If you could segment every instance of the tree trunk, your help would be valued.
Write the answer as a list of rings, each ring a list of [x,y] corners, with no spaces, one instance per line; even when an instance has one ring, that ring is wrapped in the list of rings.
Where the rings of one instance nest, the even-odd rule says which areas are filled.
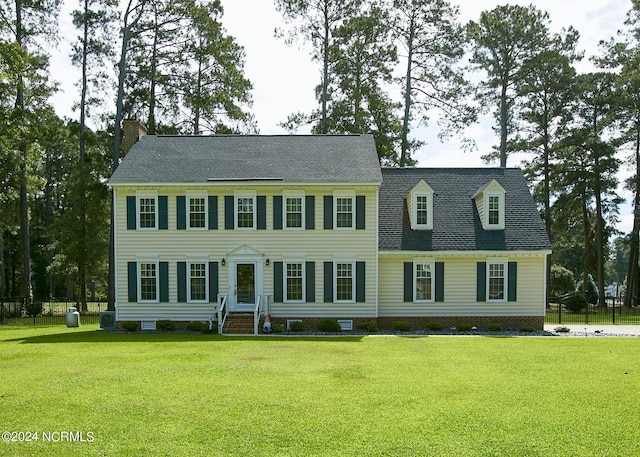
[[[506,168],[507,158],[507,135],[508,117],[507,94],[507,84],[505,80],[502,85],[500,100],[500,168]]]
[[[327,134],[327,108],[328,86],[329,62],[329,48],[330,32],[328,2],[324,2],[324,29],[323,52],[323,75],[321,101],[321,134]]]
[[[626,284],[626,289],[624,299],[624,306],[627,307],[635,306],[637,304],[638,292],[638,272],[640,232],[640,123],[636,123],[635,155],[636,168],[635,185],[634,216],[633,228],[630,237],[630,251]]]
[[[414,35],[415,31],[414,22],[414,17],[412,16],[410,21],[409,28],[408,50],[406,74],[404,104],[404,114],[402,130],[401,145],[401,152],[399,164],[400,168],[406,166],[408,153],[408,143],[409,123],[410,119],[412,96],[411,98],[412,85],[411,74],[412,74]]]

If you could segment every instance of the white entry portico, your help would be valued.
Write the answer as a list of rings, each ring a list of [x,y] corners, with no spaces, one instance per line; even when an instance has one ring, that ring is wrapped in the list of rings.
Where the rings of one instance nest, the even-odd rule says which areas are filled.
[[[264,253],[249,245],[245,244],[228,253],[228,288],[227,292],[229,309],[231,311],[253,311],[256,305],[258,297],[263,294]]]

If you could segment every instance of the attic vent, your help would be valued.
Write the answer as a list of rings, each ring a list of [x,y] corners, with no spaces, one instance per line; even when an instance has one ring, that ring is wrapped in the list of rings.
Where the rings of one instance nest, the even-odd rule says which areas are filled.
[[[279,177],[265,177],[243,178],[230,178],[208,178],[207,181],[210,182],[243,182],[264,181],[283,181],[283,178]]]
[[[349,331],[353,330],[353,321],[351,320],[338,320],[338,322],[340,326],[342,331]]]
[[[156,329],[156,321],[141,321],[141,330],[151,330],[155,331]]]

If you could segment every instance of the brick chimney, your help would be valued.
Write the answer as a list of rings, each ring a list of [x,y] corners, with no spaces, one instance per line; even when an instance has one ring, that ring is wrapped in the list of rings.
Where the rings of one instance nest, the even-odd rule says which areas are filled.
[[[123,121],[123,158],[131,148],[139,139],[141,137],[147,134],[147,127],[138,120],[127,119]]]

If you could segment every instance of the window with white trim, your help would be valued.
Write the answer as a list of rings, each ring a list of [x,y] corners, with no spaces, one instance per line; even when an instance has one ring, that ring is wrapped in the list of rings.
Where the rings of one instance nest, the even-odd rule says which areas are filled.
[[[236,228],[243,229],[256,229],[256,199],[255,195],[236,195],[235,200]]]
[[[285,275],[285,296],[284,298],[285,302],[304,302],[304,262],[285,262],[285,266],[286,270]]]
[[[303,201],[303,197],[299,196],[288,196],[284,195],[284,215],[285,213],[284,227],[289,229],[296,228],[303,228],[303,207],[304,209]]]
[[[137,200],[138,202],[138,227],[141,229],[156,229],[158,225],[157,196],[138,196]]]
[[[487,264],[487,287],[488,301],[504,301],[506,298],[506,262],[493,263],[489,262]]]
[[[353,262],[346,263],[342,262],[335,262],[335,302],[353,302],[355,295],[354,266]]]
[[[140,262],[139,264],[139,302],[158,302],[158,262]]]
[[[207,210],[207,200],[205,196],[188,196],[188,207],[189,229],[202,229],[206,228]]]
[[[488,195],[488,212],[487,216],[488,224],[492,226],[497,226],[501,224],[501,195]]]
[[[414,301],[419,302],[434,301],[434,265],[431,261],[427,263],[414,263]]]
[[[188,265],[188,301],[193,302],[208,302],[207,289],[208,277],[207,270],[207,263],[203,262],[190,262]]]
[[[355,229],[355,193],[346,191],[334,192],[334,229]]]
[[[416,204],[415,208],[416,212],[416,224],[419,226],[428,226],[428,221],[429,199],[428,195],[424,194],[425,195],[416,195]]]

